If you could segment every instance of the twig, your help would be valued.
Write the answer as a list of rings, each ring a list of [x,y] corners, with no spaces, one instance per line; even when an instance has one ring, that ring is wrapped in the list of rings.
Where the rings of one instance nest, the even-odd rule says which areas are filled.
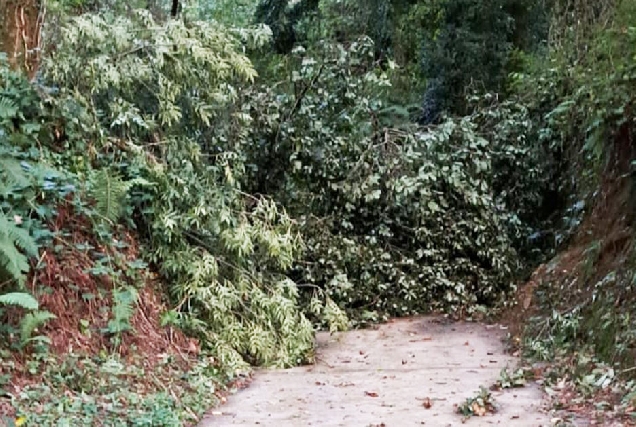
[[[325,66],[323,61],[320,67],[318,72],[312,79],[309,84],[305,86],[299,95],[296,99],[294,105],[283,121],[281,123],[278,128],[274,141],[277,143],[279,139],[282,126],[282,124],[289,121],[293,116],[299,107],[301,102],[304,98],[309,90],[313,87],[316,82],[321,75]]]
[[[309,84],[305,86],[297,98],[295,102],[293,107],[287,116],[286,121],[289,121],[293,116],[299,107],[301,102],[304,98],[309,90],[313,87],[316,82],[321,75],[324,69],[324,61],[320,67],[317,74],[313,77]]]
[[[620,373],[624,374],[625,373],[631,372],[636,370],[636,366],[628,368],[627,368],[620,371]]]
[[[34,269],[35,272],[40,266],[43,260],[47,253],[47,252],[45,249],[40,257]],[[35,284],[37,276],[38,275],[34,273],[31,286],[33,290],[34,288],[35,290]]]
[[[326,366],[332,369],[336,366],[332,365],[329,363],[324,359],[320,357],[316,356],[313,357],[316,359],[314,360],[323,362]]]

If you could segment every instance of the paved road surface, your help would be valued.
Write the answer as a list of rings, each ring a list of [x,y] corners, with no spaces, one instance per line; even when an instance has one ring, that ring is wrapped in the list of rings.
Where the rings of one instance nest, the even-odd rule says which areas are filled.
[[[501,339],[504,332],[499,327],[468,323],[441,324],[434,317],[393,321],[374,330],[354,331],[336,335],[322,334],[317,335],[318,357],[316,365],[283,370],[258,371],[250,387],[228,398],[228,403],[214,410],[199,427],[228,426],[304,427],[310,426],[357,427],[379,426],[394,427],[419,426],[495,426],[528,427],[550,426],[550,416],[542,410],[542,394],[536,386],[493,393],[501,408],[497,414],[471,418],[464,423],[461,416],[455,413],[455,405],[476,394],[481,386],[489,386],[498,379],[502,368],[516,366],[517,359],[504,354]]]

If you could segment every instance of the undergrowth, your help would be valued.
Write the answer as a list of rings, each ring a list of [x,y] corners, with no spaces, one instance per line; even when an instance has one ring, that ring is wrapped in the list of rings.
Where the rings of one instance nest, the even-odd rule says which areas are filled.
[[[589,34],[585,55],[575,49],[580,38],[563,36],[562,42],[571,49],[552,53],[548,66],[520,78],[526,94],[532,92],[531,102],[543,107],[543,135],[550,135],[555,146],[560,146],[565,157],[563,163],[576,179],[563,180],[562,187],[570,193],[570,206],[561,219],[560,253],[540,266],[527,286],[522,350],[529,360],[549,362],[544,373],[545,384],[557,407],[575,413],[594,412],[601,423],[611,423],[615,417],[624,422],[634,419],[634,350],[636,346],[633,318],[636,309],[633,293],[635,273],[633,213],[634,187],[633,174],[634,148],[633,94],[636,77],[633,64],[636,17],[632,2],[618,2],[616,8],[603,11],[615,17],[604,23],[594,22],[577,30]],[[575,50],[578,56],[571,58]]]
[[[441,311],[458,317],[510,308],[518,278],[565,247],[565,252],[535,274],[524,307],[530,318],[524,348],[531,357],[565,362],[554,367],[556,384],[566,376],[583,394],[615,387],[626,413],[632,406],[634,339],[633,320],[633,119],[635,14],[628,0],[578,18],[558,0],[545,51],[527,34],[548,24],[544,12],[509,1],[454,1],[384,5],[371,11],[364,2],[266,0],[261,2],[187,4],[172,19],[158,6],[54,1],[55,25],[48,25],[38,74],[31,81],[5,55],[0,56],[0,314],[2,401],[37,425],[177,425],[194,422],[213,401],[207,397],[253,365],[288,367],[312,361],[315,329],[342,330],[395,316]],[[465,414],[490,408],[488,390],[465,406]],[[424,106],[414,113],[410,88],[427,88]],[[466,44],[450,42],[457,30]],[[353,18],[352,11],[364,11],[364,19]]]
[[[198,361],[184,360],[178,355],[163,354],[151,367],[140,355],[125,359],[108,356],[90,356],[69,355],[60,360],[50,355],[41,355],[26,362],[4,361],[3,372],[24,371],[23,383],[17,388],[0,385],[1,392],[11,395],[10,402],[14,409],[16,417],[27,415],[28,425],[59,425],[150,426],[196,425],[200,414],[221,400],[229,379],[219,372],[218,363],[211,358],[202,358]]]

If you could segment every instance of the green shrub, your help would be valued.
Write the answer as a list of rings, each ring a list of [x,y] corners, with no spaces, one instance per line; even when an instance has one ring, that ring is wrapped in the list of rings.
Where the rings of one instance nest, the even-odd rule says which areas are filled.
[[[308,301],[324,292],[356,319],[420,313],[439,308],[453,310],[500,303],[510,289],[519,261],[515,249],[529,244],[527,237],[536,225],[533,214],[540,204],[550,176],[541,163],[544,155],[525,108],[517,103],[486,105],[472,116],[447,120],[439,126],[421,128],[408,123],[398,106],[390,106],[383,100],[390,87],[391,70],[383,71],[374,66],[374,45],[367,37],[345,45],[326,41],[310,50],[297,48],[281,67],[281,74],[291,76],[291,81],[281,81],[272,87],[260,87],[250,98],[255,120],[251,129],[253,144],[245,147],[250,161],[245,184],[250,192],[274,195],[297,220],[306,248],[303,260],[295,265],[293,278],[304,287]]]
[[[87,148],[95,153],[83,172],[99,187],[113,189],[97,198],[98,205],[110,221],[126,209],[145,239],[146,257],[165,278],[177,314],[172,321],[202,338],[204,349],[211,349],[228,367],[245,363],[295,365],[311,356],[314,329],[298,308],[296,285],[284,275],[299,254],[300,240],[287,213],[269,199],[250,197],[240,189],[247,157],[244,148],[250,143],[247,130],[252,120],[239,102],[257,74],[249,61],[240,51],[242,42],[266,43],[268,31],[258,30],[235,33],[216,23],[170,21],[158,26],[147,11],[137,11],[131,16],[111,20],[94,14],[76,18],[65,27],[54,56],[46,63],[46,79],[61,90],[49,100],[58,110],[76,109],[83,118],[81,126],[73,121],[67,122],[69,152],[78,154]],[[90,169],[107,167],[113,170],[106,174]],[[130,195],[123,207],[120,202],[125,193]]]

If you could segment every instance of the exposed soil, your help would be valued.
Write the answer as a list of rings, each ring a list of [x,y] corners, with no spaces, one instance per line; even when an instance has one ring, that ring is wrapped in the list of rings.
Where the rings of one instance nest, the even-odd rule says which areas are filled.
[[[54,241],[55,249],[44,250],[39,259],[34,262],[27,283],[28,290],[38,298],[41,310],[46,310],[56,316],[36,331],[36,335],[45,335],[50,341],[48,358],[58,360],[60,367],[68,354],[93,357],[104,351],[117,353],[130,364],[142,364],[145,369],[152,369],[164,354],[175,355],[175,363],[183,373],[196,363],[199,346],[196,340],[188,338],[178,329],[160,326],[160,315],[168,309],[161,297],[160,281],[153,273],[136,273],[126,264],[138,259],[139,249],[135,236],[125,231],[123,227],[116,228],[113,233],[114,244],[108,245],[96,239],[87,218],[75,214],[71,203],[67,202],[57,207],[57,216],[48,226],[59,234]],[[122,333],[120,345],[114,346],[112,339],[103,332],[112,316],[112,289],[122,285],[129,285],[139,289],[130,322],[131,330]],[[44,382],[44,372],[40,370],[33,372],[28,367],[31,348],[27,347],[24,351],[11,353],[11,365],[0,364],[0,377],[10,376],[10,382],[2,388],[17,395],[27,386]],[[90,269],[97,266],[96,255],[110,258],[108,264],[112,271],[107,270],[101,275],[88,273]],[[0,395],[0,427],[4,416],[14,417],[16,411],[5,397]],[[17,327],[24,313],[19,308],[9,308],[5,321]],[[140,391],[145,385],[149,390],[157,386],[149,380],[148,384],[138,384]],[[113,272],[122,273],[117,283],[112,277]]]
[[[102,333],[111,317],[112,289],[126,284],[140,289],[134,314],[130,320],[131,330],[135,333],[123,333],[121,344],[115,350],[123,356],[140,353],[152,358],[166,352],[175,353],[198,352],[197,344],[184,336],[180,331],[160,326],[160,315],[167,308],[161,298],[160,282],[155,275],[144,270],[135,271],[127,265],[139,258],[139,248],[135,236],[128,232],[122,227],[116,227],[113,231],[111,244],[106,244],[96,239],[88,219],[76,213],[69,202],[58,207],[58,214],[49,227],[59,235],[55,240],[56,251],[44,251],[29,280],[30,291],[37,296],[42,308],[54,313],[57,317],[48,322],[44,332],[50,339],[52,353],[62,355],[73,352],[81,352],[87,354],[97,354],[103,349],[112,349],[111,338]],[[90,273],[91,268],[99,267],[98,258],[107,259],[106,267],[102,274]],[[119,274],[118,278],[113,277],[115,273]]]
[[[457,406],[477,395],[481,386],[490,387],[499,379],[501,368],[509,367],[512,373],[517,364],[517,359],[505,353],[501,338],[506,333],[500,326],[461,322],[445,323],[438,318],[427,317],[392,321],[373,330],[353,331],[332,336],[327,333],[318,334],[316,365],[283,370],[265,370],[257,372],[250,387],[229,398],[227,403],[213,412],[201,423],[199,427],[242,425],[281,426],[409,426],[413,425],[454,426],[465,424],[471,426],[551,426],[551,418],[543,408],[543,395],[537,386],[530,384],[525,387],[492,392],[499,409],[495,412],[465,420],[457,411]]]

